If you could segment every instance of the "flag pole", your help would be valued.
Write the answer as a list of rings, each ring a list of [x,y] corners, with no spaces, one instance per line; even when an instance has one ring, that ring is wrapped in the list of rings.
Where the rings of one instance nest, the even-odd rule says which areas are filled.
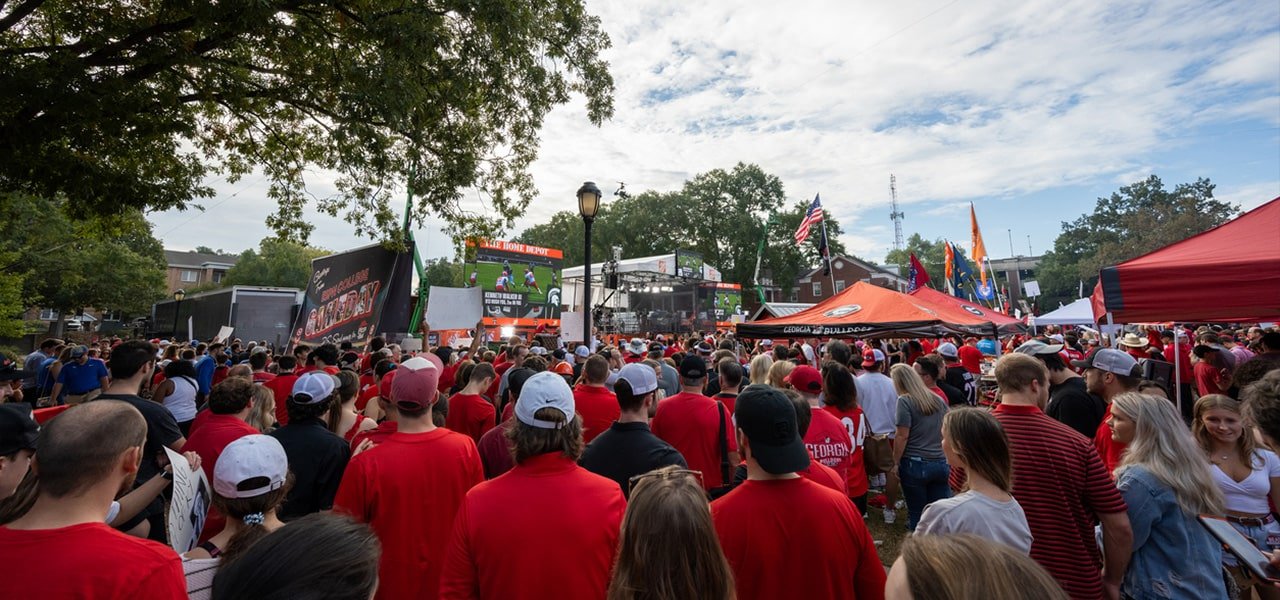
[[[834,273],[831,267],[831,263],[830,256],[831,252],[829,239],[827,235],[825,212],[825,208],[818,208],[824,212],[821,224],[822,228],[822,239],[824,246],[821,252],[824,262],[824,266],[829,276],[834,296],[837,292],[835,284]]]

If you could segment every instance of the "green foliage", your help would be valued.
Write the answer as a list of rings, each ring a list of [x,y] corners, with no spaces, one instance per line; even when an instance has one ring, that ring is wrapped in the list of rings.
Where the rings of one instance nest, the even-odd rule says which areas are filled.
[[[22,297],[25,274],[21,273],[11,273],[0,269],[0,337],[20,337],[28,332],[28,324],[22,319],[25,308]],[[20,256],[15,252],[0,253],[0,265],[9,265],[14,263]]]
[[[1238,214],[1238,207],[1213,199],[1214,185],[1207,179],[1201,178],[1192,183],[1179,184],[1170,192],[1156,175],[1122,188],[1107,198],[1098,198],[1093,213],[1082,215],[1073,222],[1063,222],[1063,231],[1056,239],[1052,251],[1045,254],[1037,274],[1044,296],[1041,305],[1052,306],[1077,298],[1079,282],[1085,281],[1086,292],[1092,289],[1101,269],[1136,257],[1189,237],[1226,222]]]
[[[313,227],[303,219],[308,171],[318,168],[338,172],[335,194],[313,200],[319,211],[347,219],[360,234],[400,241],[400,217],[391,200],[405,181],[414,193],[418,223],[437,215],[453,233],[491,235],[520,215],[535,192],[528,168],[538,153],[538,132],[548,111],[579,93],[585,97],[588,118],[597,125],[612,115],[614,83],[600,54],[611,45],[597,17],[587,13],[583,0],[531,0],[523,2],[465,2],[454,0],[264,0],[252,2],[173,2],[24,0],[0,12],[0,145],[0,192],[22,190],[39,196],[76,198],[69,208],[75,217],[194,207],[193,201],[214,195],[206,180],[219,174],[231,182],[256,169],[266,175],[279,210],[267,220],[281,237],[304,242]],[[478,188],[490,201],[482,215],[460,208],[460,189]]]
[[[309,247],[292,241],[269,237],[262,240],[257,251],[252,249],[244,251],[240,256],[235,266],[228,270],[222,282],[223,286],[242,285],[284,287],[306,289],[312,271],[311,264],[312,260],[329,254],[327,250]]]
[[[207,246],[200,245],[195,248],[192,252],[204,254],[227,255],[227,252],[220,248],[216,250]]]
[[[16,256],[15,260],[2,263],[4,272],[23,276],[21,299],[23,306],[55,309],[68,316],[88,307],[121,311],[127,315],[143,315],[164,294],[165,262],[161,244],[152,234],[151,226],[140,210],[132,209],[112,215],[83,219],[71,218],[70,201],[48,199],[26,195],[0,193],[0,230],[7,233],[0,241],[0,253]]]
[[[464,268],[462,263],[441,258],[426,260],[423,265],[425,275],[422,287],[429,290],[430,286],[451,287],[464,287]]]
[[[593,225],[592,256],[594,263],[611,258],[613,245],[621,247],[624,258],[666,254],[682,248],[699,252],[706,263],[721,270],[724,281],[751,285],[758,245],[769,213],[775,212],[775,224],[770,227],[762,270],[772,273],[773,282],[788,290],[797,276],[819,262],[816,231],[801,249],[796,247],[792,236],[811,201],[804,200],[787,207],[782,181],[756,165],[739,163],[730,170],[717,169],[694,176],[677,191],[667,192],[648,191],[604,203]],[[564,250],[566,267],[583,264],[583,222],[575,210],[555,213],[549,221],[529,228],[515,238],[519,242]],[[846,252],[838,239],[842,229],[829,213],[825,214],[832,255]]]
[[[913,252],[918,260],[923,264],[931,279],[930,285],[938,289],[945,289],[945,254],[946,240],[939,238],[931,241],[924,238],[917,233],[913,233],[906,241],[902,250],[891,250],[886,256],[885,263],[899,266],[899,275],[906,276],[910,263],[910,256]],[[967,254],[957,245],[955,250],[969,262],[971,268],[976,270],[978,266],[968,259]]]

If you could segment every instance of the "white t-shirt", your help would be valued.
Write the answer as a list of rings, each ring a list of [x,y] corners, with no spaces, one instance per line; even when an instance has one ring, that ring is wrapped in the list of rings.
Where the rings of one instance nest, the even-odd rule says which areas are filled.
[[[183,559],[182,563],[186,580],[189,600],[210,600],[213,580],[220,565],[220,557],[200,559]]]
[[[936,501],[926,507],[917,526],[916,535],[967,533],[1005,544],[1022,553],[1029,554],[1033,539],[1023,510],[1015,498],[1002,503],[975,491],[969,491],[953,497]]]
[[[855,379],[859,406],[863,409],[870,431],[874,434],[889,434],[892,438],[896,430],[896,408],[898,395],[890,377],[877,372],[866,372]]]
[[[1269,450],[1257,449],[1254,454],[1251,474],[1242,481],[1236,482],[1216,465],[1212,465],[1211,474],[1224,496],[1226,510],[1252,514],[1265,514],[1269,512],[1268,499],[1271,492],[1271,478],[1280,478],[1280,460],[1275,453]]]

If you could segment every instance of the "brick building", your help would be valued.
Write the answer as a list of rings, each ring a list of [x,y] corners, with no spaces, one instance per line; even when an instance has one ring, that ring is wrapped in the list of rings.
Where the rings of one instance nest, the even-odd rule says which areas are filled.
[[[833,256],[831,260],[832,271],[830,276],[823,276],[823,267],[819,266],[798,278],[791,302],[816,303],[830,297],[856,282],[862,281],[897,291],[906,292],[909,280],[893,272],[856,258],[847,256]]]

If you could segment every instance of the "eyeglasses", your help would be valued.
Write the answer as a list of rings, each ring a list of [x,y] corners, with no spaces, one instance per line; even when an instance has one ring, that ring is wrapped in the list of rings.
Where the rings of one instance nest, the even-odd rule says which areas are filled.
[[[698,481],[699,485],[705,487],[703,483],[703,476],[701,471],[685,469],[672,469],[670,470],[657,470],[631,477],[628,481],[628,488],[629,492],[634,492],[638,483],[647,478],[667,479],[678,476],[683,476],[687,475],[694,476]]]

